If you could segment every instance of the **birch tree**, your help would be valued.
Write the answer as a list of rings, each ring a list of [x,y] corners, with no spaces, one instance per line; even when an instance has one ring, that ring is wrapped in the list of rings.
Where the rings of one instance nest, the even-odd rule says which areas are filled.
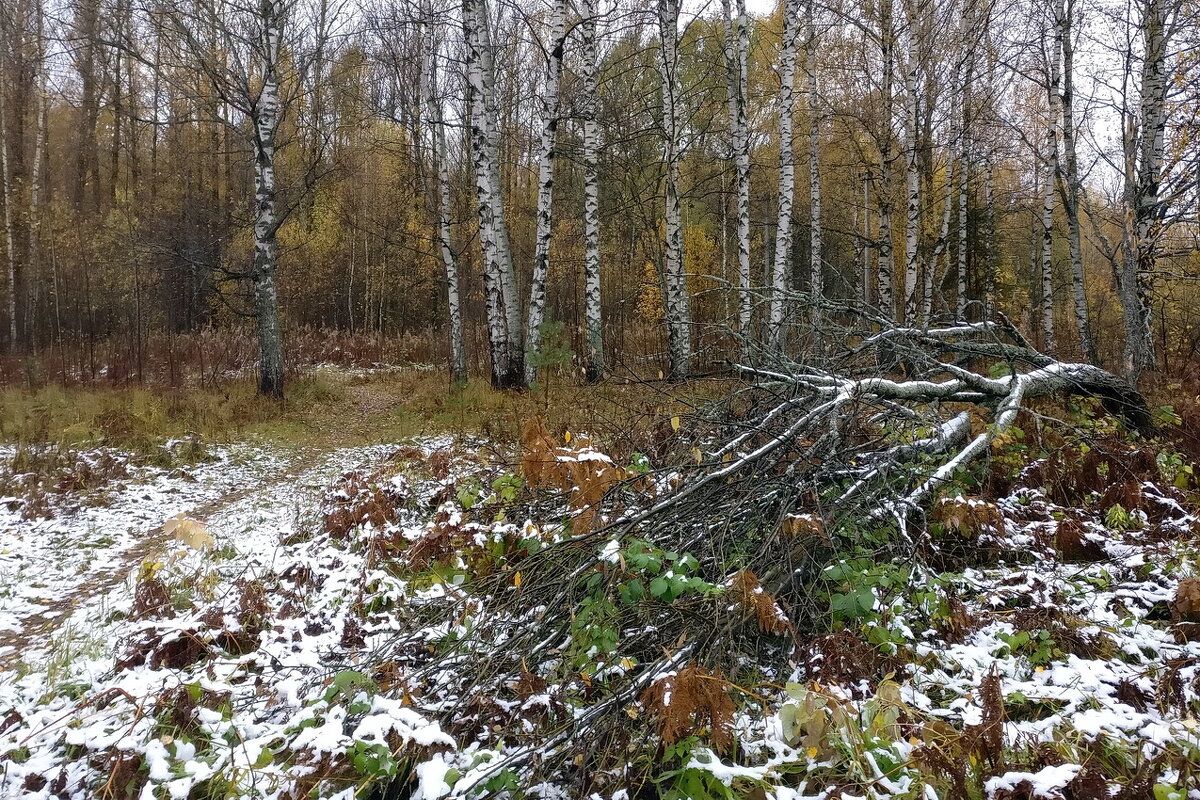
[[[543,124],[538,157],[538,186],[534,261],[530,284],[530,295],[525,336],[525,384],[531,383],[537,378],[538,354],[542,343],[542,330],[546,300],[546,281],[548,276],[552,233],[552,213],[555,153],[560,115],[559,89],[561,80],[566,34],[567,0],[555,0],[550,23],[550,38],[545,57],[544,84],[542,103]]]
[[[425,63],[422,75],[425,85],[424,99],[436,182],[435,200],[436,230],[435,244],[442,260],[447,282],[447,301],[450,333],[451,379],[456,383],[462,384],[468,379],[457,258],[451,246],[451,228],[450,213],[451,203],[449,169],[447,162],[444,113],[439,88],[438,58],[441,44],[440,37],[436,34],[432,8],[426,6],[425,35],[427,46],[424,53]]]
[[[904,45],[906,62],[904,67],[905,99],[904,116],[906,208],[905,229],[904,318],[906,324],[913,325],[917,315],[917,296],[916,289],[919,270],[920,214],[920,175],[918,169],[918,117],[919,99],[917,87],[918,55],[916,10],[911,0],[905,0]]]
[[[248,280],[259,351],[258,391],[261,395],[282,399],[284,388],[284,343],[280,320],[278,231],[320,174],[319,162],[300,164],[304,180],[287,183],[291,195],[281,202],[282,186],[277,172],[280,124],[287,110],[296,104],[304,90],[299,75],[304,73],[330,33],[330,27],[317,26],[302,17],[298,0],[221,0],[208,10],[181,3],[165,6],[160,10],[177,41],[176,56],[180,61],[161,71],[183,93],[193,90],[185,81],[198,70],[215,93],[218,105],[236,110],[249,124],[242,126],[237,119],[226,118],[219,121],[245,137],[251,153],[253,177],[253,253],[248,270],[226,269],[227,277]]]
[[[1062,131],[1062,160],[1057,182],[1062,206],[1066,220],[1071,267],[1074,317],[1084,359],[1090,363],[1097,363],[1097,355],[1091,330],[1086,292],[1080,226],[1080,200],[1081,186],[1076,145],[1074,71],[1074,16],[1075,0],[1062,0],[1054,5],[1055,22],[1061,44],[1062,70],[1061,117]]]
[[[601,293],[600,223],[598,154],[599,148],[599,128],[597,119],[598,93],[597,77],[599,65],[597,42],[598,13],[597,0],[581,0],[582,62],[581,76],[583,87],[583,143],[585,267],[585,320],[588,351],[585,360],[585,374],[589,382],[599,381],[605,373],[605,363]]]
[[[750,248],[750,141],[747,117],[747,104],[749,29],[745,0],[737,0],[735,18],[732,12],[730,0],[723,0],[723,17],[725,25],[725,51],[731,146],[735,171],[739,300],[738,328],[744,343],[748,343],[751,335],[753,303],[750,291],[751,281]]]
[[[17,49],[10,39],[10,26],[15,30],[15,20],[9,21],[9,8],[0,9],[0,188],[4,210],[5,258],[7,285],[7,303],[10,351],[16,352],[20,345],[18,315],[18,279],[16,241],[13,207],[17,195],[9,153],[10,141],[10,129],[7,110],[9,82],[6,78],[14,73],[10,64],[10,52]]]
[[[779,122],[779,152],[778,209],[769,311],[769,344],[775,350],[782,351],[786,343],[784,327],[786,296],[789,290],[789,277],[791,262],[793,206],[795,194],[794,123],[794,89],[800,22],[799,0],[783,0],[783,27],[779,71],[780,87],[778,96]]]
[[[502,192],[499,144],[500,133],[495,95],[495,75],[489,15],[485,0],[463,0],[463,19],[465,39],[471,145],[480,226],[479,235],[482,255],[491,357],[491,377],[493,386],[500,388],[521,388],[524,384],[525,375],[521,342],[521,318]]]
[[[881,61],[879,154],[879,179],[876,193],[877,201],[878,227],[877,290],[880,317],[888,321],[896,321],[893,239],[892,164],[894,158],[892,126],[894,99],[895,37],[891,0],[881,0],[878,9],[879,42]]]
[[[261,72],[261,86],[256,97],[248,96],[250,117],[253,125],[254,184],[255,189],[254,254],[250,279],[253,285],[255,317],[259,344],[259,394],[279,398],[283,397],[283,345],[280,325],[277,275],[278,255],[277,233],[281,221],[277,205],[276,160],[277,133],[280,120],[280,70],[282,36],[289,9],[283,0],[261,0],[253,23],[256,27],[254,44]]]
[[[1054,325],[1054,308],[1052,259],[1053,237],[1053,217],[1057,178],[1059,171],[1058,148],[1058,127],[1061,115],[1059,106],[1062,47],[1062,27],[1056,21],[1052,28],[1053,41],[1046,53],[1047,73],[1048,113],[1042,154],[1044,173],[1042,192],[1043,196],[1041,222],[1040,290],[1039,304],[1041,313],[1041,326],[1044,352],[1053,354],[1057,349]]]
[[[1140,31],[1143,47],[1136,119],[1127,111],[1124,128],[1126,132],[1126,163],[1124,201],[1126,208],[1123,254],[1118,283],[1124,322],[1124,369],[1127,379],[1136,384],[1145,370],[1154,369],[1156,362],[1152,340],[1150,296],[1156,267],[1158,243],[1164,211],[1159,193],[1163,167],[1167,84],[1167,55],[1179,8],[1167,0],[1140,0]]]
[[[686,378],[691,369],[690,305],[683,260],[683,243],[679,189],[681,153],[681,135],[678,113],[679,92],[678,73],[679,43],[679,0],[658,0],[658,21],[660,40],[659,66],[662,98],[662,124],[664,136],[665,196],[665,239],[663,249],[663,275],[670,368],[670,376],[674,381]]]
[[[821,119],[819,105],[817,67],[817,36],[814,0],[808,0],[806,6],[807,37],[805,50],[808,98],[810,125],[808,138],[809,150],[810,216],[810,293],[813,299],[812,320],[819,346],[824,286],[824,266],[822,252],[822,204],[820,174],[820,127]]]

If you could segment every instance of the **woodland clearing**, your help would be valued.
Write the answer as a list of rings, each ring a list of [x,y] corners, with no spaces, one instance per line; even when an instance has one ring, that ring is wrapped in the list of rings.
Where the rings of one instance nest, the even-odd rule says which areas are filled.
[[[1195,484],[1188,455],[1157,440],[1151,449],[1086,401],[1040,407],[990,446],[987,472],[956,475],[915,529],[834,534],[816,514],[786,514],[759,533],[709,526],[707,537],[675,550],[656,526],[622,527],[729,461],[711,440],[713,416],[663,406],[660,424],[640,430],[656,450],[611,457],[584,433],[528,416],[518,442],[461,431],[380,444],[347,443],[334,436],[288,449],[266,438],[211,446],[190,466],[152,466],[116,449],[80,448],[72,474],[106,472],[89,493],[51,495],[37,508],[12,495],[0,507],[6,534],[0,790],[13,797],[293,797],[830,798],[834,797],[1177,798],[1195,796],[1200,755],[1200,574]],[[212,536],[212,546],[195,549],[163,533],[162,524],[181,512]],[[381,409],[373,389],[346,390],[340,408]],[[762,564],[785,562],[808,573],[785,581]],[[750,476],[766,509],[773,478]],[[704,517],[676,508],[680,531]]]

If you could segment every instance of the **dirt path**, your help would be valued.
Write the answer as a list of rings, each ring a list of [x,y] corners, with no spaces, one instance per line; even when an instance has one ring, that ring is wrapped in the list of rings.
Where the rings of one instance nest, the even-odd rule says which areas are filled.
[[[0,671],[34,661],[48,649],[55,634],[71,621],[85,618],[107,604],[118,605],[130,574],[140,564],[182,547],[166,534],[162,524],[178,513],[209,523],[218,548],[229,545],[239,549],[250,522],[240,518],[252,513],[286,515],[289,505],[315,502],[314,494],[343,472],[378,454],[366,442],[377,440],[387,421],[404,402],[403,392],[393,383],[362,382],[341,378],[343,396],[334,404],[313,414],[305,443],[236,443],[220,450],[225,461],[193,469],[194,478],[173,480],[162,473],[118,487],[108,508],[83,507],[52,520],[30,522],[0,515]]]

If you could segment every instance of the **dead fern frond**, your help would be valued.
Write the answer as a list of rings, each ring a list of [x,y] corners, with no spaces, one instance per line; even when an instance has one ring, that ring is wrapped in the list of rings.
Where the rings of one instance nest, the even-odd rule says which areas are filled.
[[[749,570],[739,570],[730,580],[730,592],[740,606],[753,616],[760,630],[766,633],[781,634],[794,632],[794,626],[774,597],[762,589],[756,574]]]
[[[733,745],[732,725],[736,706],[726,690],[727,682],[719,670],[710,671],[693,664],[676,673],[662,677],[651,684],[642,694],[641,701],[657,722],[660,735],[665,743],[670,744],[692,735],[699,735],[706,730],[715,749],[719,752],[727,752]]]

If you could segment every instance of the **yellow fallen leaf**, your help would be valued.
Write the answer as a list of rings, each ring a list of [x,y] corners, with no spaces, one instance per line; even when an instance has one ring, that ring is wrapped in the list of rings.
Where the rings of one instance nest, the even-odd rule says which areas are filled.
[[[564,432],[564,441],[569,444],[571,440],[572,436],[570,432],[571,431],[568,431]]]
[[[671,419],[671,426],[674,431],[679,431],[681,426],[681,418],[678,416],[673,416]]]
[[[208,531],[204,523],[188,518],[184,514],[180,514],[167,520],[163,527],[165,533],[169,536],[193,549],[199,550],[208,549],[215,547],[215,539]]]
[[[520,588],[522,584],[522,579],[521,574],[518,570],[514,576],[513,583],[515,587]]]

